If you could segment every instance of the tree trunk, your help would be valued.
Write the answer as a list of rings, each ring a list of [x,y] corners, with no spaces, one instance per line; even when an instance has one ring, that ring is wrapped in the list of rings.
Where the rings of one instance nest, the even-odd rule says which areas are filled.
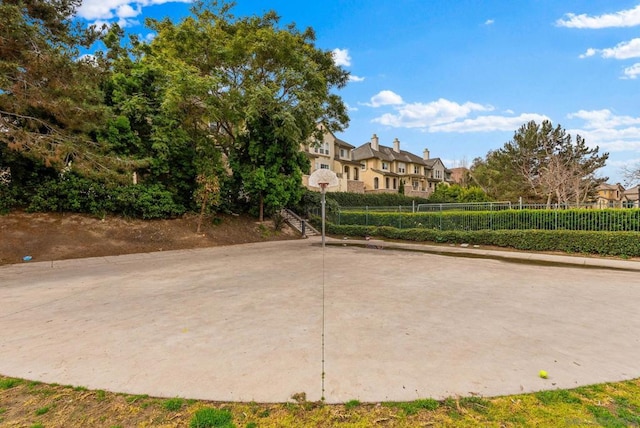
[[[262,222],[264,221],[264,198],[262,194],[260,196],[259,215],[259,221]]]
[[[206,208],[206,206],[208,199],[208,194],[205,194],[202,201],[200,213],[198,220],[196,233],[199,234],[201,230],[201,227]]]

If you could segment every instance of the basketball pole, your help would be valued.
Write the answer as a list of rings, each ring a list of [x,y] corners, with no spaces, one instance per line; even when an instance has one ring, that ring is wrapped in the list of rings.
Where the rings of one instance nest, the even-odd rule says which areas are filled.
[[[325,196],[325,192],[326,188],[328,185],[328,183],[319,183],[319,184],[321,188],[321,205],[322,227],[322,246],[324,249],[325,245],[325,201],[326,203]]]

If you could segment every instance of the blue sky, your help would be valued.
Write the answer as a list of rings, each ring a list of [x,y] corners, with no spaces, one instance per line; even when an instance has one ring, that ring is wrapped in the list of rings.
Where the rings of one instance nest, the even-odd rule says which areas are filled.
[[[433,157],[440,157],[448,167],[467,165],[510,140],[518,127],[528,121],[549,119],[574,135],[581,134],[588,144],[610,153],[608,164],[600,173],[612,182],[623,182],[622,167],[640,165],[640,0],[482,0],[310,0],[299,2],[289,0],[239,1],[233,11],[236,16],[260,14],[273,9],[281,16],[283,25],[294,21],[299,28],[314,27],[317,47],[335,52],[336,61],[351,73],[353,80],[339,93],[348,106],[351,120],[348,129],[336,136],[356,146],[366,143],[375,132],[381,144],[390,146],[396,136],[401,142],[401,148],[419,154],[427,147]],[[119,22],[129,33],[147,36],[149,32],[142,24],[145,17],[170,18],[176,22],[189,14],[189,3],[160,0],[85,0],[78,15],[88,22]]]

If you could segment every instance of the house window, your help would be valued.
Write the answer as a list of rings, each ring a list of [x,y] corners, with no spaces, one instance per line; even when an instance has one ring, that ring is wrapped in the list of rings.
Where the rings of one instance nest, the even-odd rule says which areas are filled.
[[[382,162],[382,170],[389,170],[389,163],[387,162]]]
[[[360,167],[361,170],[366,170],[366,162],[361,162]]]
[[[398,163],[397,168],[397,172],[402,174],[406,173],[406,164],[404,163]]]
[[[397,181],[395,177],[393,180],[393,189],[396,189],[397,185]]]
[[[419,182],[416,180],[415,179],[412,183],[412,186],[413,190],[418,190],[419,188]]]
[[[426,167],[424,167],[424,175],[427,176],[428,176],[428,168]]]
[[[385,188],[389,189],[390,187],[390,180],[387,176],[385,179]]]
[[[374,189],[378,189],[379,187],[379,181],[378,177],[375,177],[374,180]]]
[[[329,144],[326,142],[325,142],[320,145],[314,148],[315,153],[329,155]]]
[[[414,174],[419,174],[420,172],[420,168],[419,166],[415,166],[414,164]]]
[[[441,179],[442,177],[442,171],[438,170],[435,170],[435,178],[437,179]]]
[[[341,158],[345,158],[347,157],[346,154],[346,150],[342,149],[340,149],[340,156]]]
[[[330,169],[329,165],[327,164],[320,164],[320,168],[323,169]]]

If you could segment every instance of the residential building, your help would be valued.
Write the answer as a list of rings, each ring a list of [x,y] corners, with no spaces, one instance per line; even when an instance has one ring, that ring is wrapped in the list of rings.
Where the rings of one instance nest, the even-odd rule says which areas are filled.
[[[404,182],[404,193],[409,196],[428,197],[439,183],[451,183],[451,173],[439,158],[430,158],[429,150],[425,149],[422,157],[400,149],[400,141],[396,138],[393,142],[393,147],[384,146],[379,144],[379,138],[374,134],[369,142],[360,146],[353,151],[353,160],[360,163],[360,180],[364,182],[364,192],[397,193],[400,187],[400,183]]]
[[[360,163],[353,160],[353,156],[354,146],[344,141],[337,138],[332,132],[325,130],[323,134],[323,138],[320,144],[315,144],[307,143],[301,145],[301,150],[308,156],[311,166],[309,173],[310,174],[319,169],[328,169],[333,171],[337,175],[339,182],[339,186],[327,189],[327,191],[335,191],[359,193],[364,193],[364,184],[360,179]],[[303,185],[309,188],[308,183],[309,174],[303,177]]]
[[[640,186],[637,185],[633,187],[625,190],[624,193],[625,198],[626,196],[627,203],[627,207],[633,207],[638,208],[640,205]]]
[[[619,183],[614,184],[602,183],[596,189],[597,193],[596,198],[596,204],[598,208],[620,208],[626,206],[628,199],[625,193],[624,187]]]

